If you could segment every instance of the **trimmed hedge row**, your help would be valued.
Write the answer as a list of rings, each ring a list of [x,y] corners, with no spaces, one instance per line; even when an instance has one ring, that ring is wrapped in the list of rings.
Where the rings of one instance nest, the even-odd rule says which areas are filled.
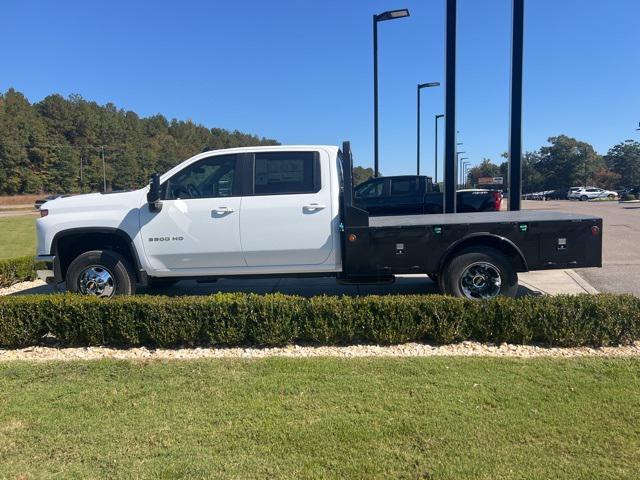
[[[211,296],[174,298],[150,296],[119,297],[107,301],[68,294],[62,295],[6,297],[0,299],[0,347],[23,347],[40,344],[44,335],[51,334],[64,345],[82,346],[95,345],[168,347],[203,345],[237,346],[242,345],[278,346],[292,343],[331,344],[373,343],[392,344],[414,341],[443,344],[468,340],[565,346],[626,344],[640,339],[640,299],[629,295],[615,295],[500,298],[485,303],[440,296],[297,297],[278,294],[268,295],[219,293]]]
[[[38,264],[35,260],[34,256],[26,256],[10,259],[0,260],[0,287],[6,287],[22,281],[34,280],[36,277],[36,271]]]

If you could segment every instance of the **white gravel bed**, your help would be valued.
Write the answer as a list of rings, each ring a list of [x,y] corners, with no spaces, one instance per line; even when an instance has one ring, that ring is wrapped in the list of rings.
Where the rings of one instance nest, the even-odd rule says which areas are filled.
[[[584,357],[640,357],[640,342],[627,346],[592,348],[587,347],[571,348],[553,348],[507,344],[495,345],[468,341],[451,345],[436,346],[414,343],[390,346],[366,345],[342,346],[299,346],[295,345],[279,348],[202,348],[156,349],[139,348],[121,349],[102,347],[70,348],[34,347],[20,349],[0,350],[0,362],[17,361],[44,361],[57,360],[61,361],[110,359],[133,360],[188,360],[214,358],[241,358],[256,359],[270,357],[289,357],[293,358],[330,357],[352,358],[365,357],[416,357],[461,356],[511,357],[518,358],[555,357],[567,358]]]
[[[12,293],[17,293],[22,291],[44,286],[47,284],[43,281],[38,279],[33,281],[28,281],[17,283],[9,287],[0,288],[0,296],[14,294]]]

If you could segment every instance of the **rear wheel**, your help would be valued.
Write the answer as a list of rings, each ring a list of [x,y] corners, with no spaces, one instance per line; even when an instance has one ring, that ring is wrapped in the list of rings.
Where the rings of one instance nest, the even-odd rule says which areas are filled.
[[[465,250],[450,260],[443,272],[441,282],[444,292],[449,295],[476,300],[484,300],[494,298],[500,295],[514,297],[518,290],[518,278],[515,270],[506,256],[499,251],[491,248],[479,248],[471,250]]]
[[[580,201],[587,201],[588,199],[589,198],[585,195],[583,195],[580,197]]]
[[[67,290],[89,296],[109,298],[115,295],[131,295],[135,293],[135,277],[128,262],[122,255],[110,250],[96,250],[83,253],[71,262],[67,271],[66,278]]]

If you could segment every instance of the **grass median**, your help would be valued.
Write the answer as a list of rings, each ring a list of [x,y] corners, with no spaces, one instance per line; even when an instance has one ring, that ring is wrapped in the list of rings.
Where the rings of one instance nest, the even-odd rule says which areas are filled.
[[[35,218],[33,215],[23,216],[14,216],[0,217],[0,259],[7,259],[25,256],[34,256],[36,248]]]
[[[451,358],[418,358],[217,360],[182,362],[132,362],[8,363],[0,365],[0,478],[354,478],[523,479],[636,478],[640,465],[640,361],[628,359],[523,360]]]

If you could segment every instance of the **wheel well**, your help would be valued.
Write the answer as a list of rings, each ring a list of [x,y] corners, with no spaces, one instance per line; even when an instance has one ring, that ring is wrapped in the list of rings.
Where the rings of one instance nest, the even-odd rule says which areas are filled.
[[[489,235],[483,235],[462,240],[447,252],[441,262],[439,272],[446,265],[451,258],[461,251],[470,249],[474,247],[488,247],[493,248],[503,253],[508,259],[514,267],[517,272],[523,272],[528,271],[528,267],[522,253],[508,240]]]
[[[68,268],[75,258],[86,252],[96,250],[110,250],[121,254],[128,262],[139,277],[137,260],[134,256],[131,244],[123,235],[111,232],[79,232],[64,235],[56,241],[56,254],[59,264],[61,276],[64,280]]]

